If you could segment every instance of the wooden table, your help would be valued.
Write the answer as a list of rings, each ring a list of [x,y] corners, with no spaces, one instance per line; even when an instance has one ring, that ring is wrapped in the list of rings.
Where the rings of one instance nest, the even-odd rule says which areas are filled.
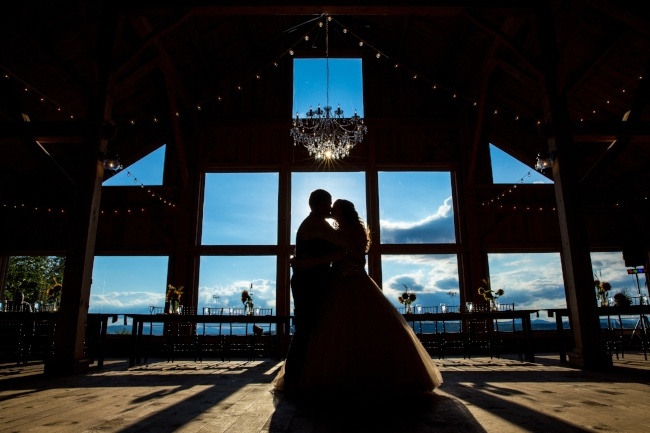
[[[612,316],[625,316],[629,315],[634,316],[639,316],[640,320],[645,320],[644,317],[650,313],[650,305],[631,305],[629,306],[621,306],[597,307],[597,313],[599,317],[607,316],[608,318]],[[563,322],[561,318],[565,317],[570,318],[570,310],[567,308],[560,308],[558,309],[545,309],[547,313],[548,317],[555,317],[556,323],[556,328],[559,344],[560,359],[562,363],[567,363],[567,355],[564,342]],[[646,347],[647,343],[644,343],[644,352],[647,360]],[[647,334],[643,337],[647,340],[648,336]]]
[[[97,368],[103,368],[104,358],[104,349],[109,317],[113,322],[117,321],[118,314],[88,313],[86,321],[86,333],[85,335],[87,350],[86,356],[97,358]],[[17,336],[19,343],[25,342],[29,342],[35,329],[36,324],[51,324],[52,333],[44,337],[51,338],[52,344],[54,344],[54,332],[55,326],[59,319],[59,312],[0,312],[0,322],[5,323],[19,323],[22,335]],[[22,346],[21,351],[21,362],[27,360],[28,348]]]
[[[521,321],[523,338],[525,342],[524,355],[526,360],[534,363],[533,338],[531,320],[531,314],[539,315],[539,310],[515,310],[505,311],[485,311],[468,313],[464,312],[428,313],[416,314],[418,313],[403,314],[408,323],[423,322],[434,322],[457,321],[465,323],[470,320],[502,320],[513,319]]]
[[[181,314],[127,314],[126,316],[132,318],[132,339],[129,363],[130,367],[141,363],[144,324],[148,322],[151,326],[155,323],[164,324],[176,323],[205,324],[231,324],[235,323],[246,324],[264,324],[273,323],[278,326],[278,334],[289,335],[292,316],[280,316],[274,315],[260,316],[238,315],[225,315]]]

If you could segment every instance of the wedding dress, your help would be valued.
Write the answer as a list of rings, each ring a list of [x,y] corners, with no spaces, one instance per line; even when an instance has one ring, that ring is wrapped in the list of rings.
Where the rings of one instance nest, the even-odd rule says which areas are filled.
[[[442,383],[441,374],[409,324],[385,296],[379,287],[366,273],[363,262],[347,256],[343,261],[335,263],[335,276],[329,293],[324,302],[319,325],[311,337],[307,352],[307,359],[300,377],[297,393],[305,395],[343,393],[347,394],[364,393],[387,395],[418,393],[432,391]],[[274,382],[275,389],[282,389],[284,365]]]
[[[338,225],[333,241],[341,248],[340,258],[333,263],[333,278],[329,289],[324,295],[319,321],[309,340],[306,355],[306,361],[299,375],[295,390],[298,395],[317,396],[333,394],[340,396],[368,395],[377,396],[389,396],[430,392],[442,384],[442,376],[409,324],[385,296],[380,288],[365,271],[365,256],[370,244],[367,230],[350,201],[338,199],[332,206],[332,214]],[[273,383],[275,390],[282,390],[284,385],[284,371],[291,368],[290,360],[284,364]]]

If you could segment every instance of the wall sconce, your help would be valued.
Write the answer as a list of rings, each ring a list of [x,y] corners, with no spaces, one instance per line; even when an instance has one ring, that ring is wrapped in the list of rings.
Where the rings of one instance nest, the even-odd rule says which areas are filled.
[[[109,156],[105,153],[100,156],[100,160],[104,169],[107,170],[117,171],[123,168],[122,164],[121,164],[117,155],[113,156]]]
[[[536,170],[542,172],[544,170],[552,168],[555,160],[555,156],[554,152],[548,152],[543,155],[540,151],[537,156],[535,167]]]

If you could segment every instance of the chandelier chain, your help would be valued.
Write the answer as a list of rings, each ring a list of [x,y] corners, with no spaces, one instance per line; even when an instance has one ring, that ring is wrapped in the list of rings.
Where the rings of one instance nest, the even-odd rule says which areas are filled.
[[[326,25],[325,23],[326,29],[326,83],[326,107],[329,107],[329,51],[329,19],[326,19]]]
[[[329,104],[329,80],[330,76],[329,61],[329,22],[333,20],[331,16],[325,16],[326,70],[326,106],[321,108],[320,103],[315,111],[311,107],[303,120],[297,112],[290,133],[294,140],[294,146],[301,144],[308,150],[310,155],[317,159],[337,159],[349,156],[350,151],[354,146],[362,141],[367,129],[362,118],[355,113],[349,118],[344,118],[340,104],[334,112]]]

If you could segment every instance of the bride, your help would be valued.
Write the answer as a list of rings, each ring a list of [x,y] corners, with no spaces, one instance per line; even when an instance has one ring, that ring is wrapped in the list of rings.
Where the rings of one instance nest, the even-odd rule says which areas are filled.
[[[330,290],[324,299],[320,321],[312,335],[307,350],[307,359],[298,383],[298,393],[308,395],[335,393],[352,393],[359,392],[386,395],[421,393],[431,391],[442,384],[442,376],[410,326],[399,312],[387,299],[380,288],[365,272],[365,256],[370,245],[370,238],[365,224],[360,218],[352,202],[340,199],[334,202],[331,215],[335,222],[337,243],[345,254],[333,263],[334,276]],[[274,381],[274,388],[280,391],[283,387],[283,368]]]

